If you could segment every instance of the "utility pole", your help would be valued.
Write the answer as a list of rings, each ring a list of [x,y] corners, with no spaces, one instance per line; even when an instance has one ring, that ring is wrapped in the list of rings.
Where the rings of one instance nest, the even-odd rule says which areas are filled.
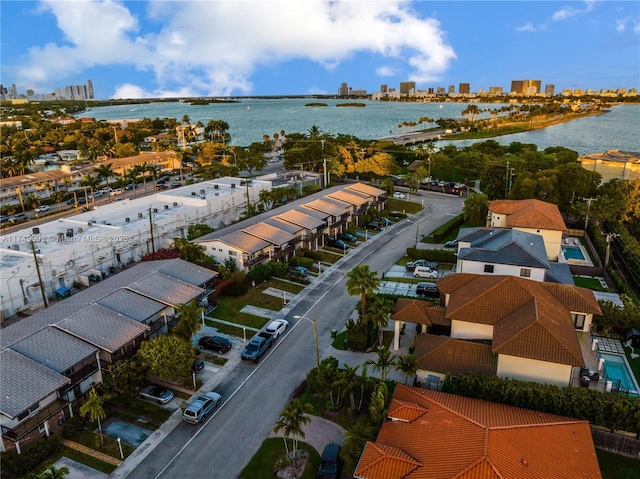
[[[323,169],[324,175],[324,186],[326,189],[328,184],[327,167],[327,160],[325,157],[323,160],[324,165]]]
[[[150,233],[152,249],[152,252],[155,253],[154,230],[153,232],[152,208],[150,206],[149,208],[149,213],[150,229]]]
[[[304,172],[303,167],[303,163],[300,163],[300,169],[301,167],[300,173],[301,171],[300,184],[300,195],[302,198],[303,192]]]
[[[616,237],[620,237],[620,234],[614,233],[601,233],[606,236],[606,241],[607,245],[605,258],[605,262],[604,267],[606,268],[608,264],[610,257],[610,250],[611,240]]]
[[[586,201],[588,207],[587,212],[585,217],[585,221],[584,230],[586,231],[588,223],[589,212],[591,205],[593,201],[597,201],[597,198],[594,198],[590,197],[588,198],[581,198],[585,201]]]
[[[507,158],[506,165],[505,188],[505,199],[507,198],[511,191],[512,187],[512,182],[515,168],[511,167],[510,168],[510,163],[508,159]]]
[[[31,238],[30,243],[34,258],[37,274],[40,286],[41,293],[44,301],[45,308],[48,308],[48,304],[47,302],[46,295],[42,278],[41,274],[37,255],[33,239]]]

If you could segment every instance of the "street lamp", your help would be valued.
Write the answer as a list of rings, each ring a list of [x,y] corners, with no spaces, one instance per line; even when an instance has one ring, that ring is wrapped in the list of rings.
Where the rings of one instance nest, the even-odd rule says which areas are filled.
[[[320,357],[319,352],[318,337],[316,320],[314,319],[307,318],[306,316],[295,315],[294,318],[297,319],[304,319],[312,323],[314,331],[315,348],[316,354],[316,363],[319,370],[320,364]]]

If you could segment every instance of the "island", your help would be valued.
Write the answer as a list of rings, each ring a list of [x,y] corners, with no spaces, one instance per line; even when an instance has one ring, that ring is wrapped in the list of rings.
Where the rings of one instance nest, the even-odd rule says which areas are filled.
[[[325,103],[311,102],[313,103],[307,103],[303,106],[308,107],[324,107],[329,106]]]
[[[367,105],[364,103],[343,103],[339,104],[336,104],[336,107],[364,107]]]

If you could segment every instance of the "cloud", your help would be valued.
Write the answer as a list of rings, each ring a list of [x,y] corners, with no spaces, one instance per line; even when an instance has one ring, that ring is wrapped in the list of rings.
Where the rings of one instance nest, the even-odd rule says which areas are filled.
[[[567,6],[555,12],[552,17],[552,20],[564,20],[573,16],[580,14],[589,12],[595,8],[595,0],[585,0],[585,9],[578,9],[571,6]]]
[[[253,87],[251,76],[259,68],[268,68],[293,60],[310,60],[329,70],[364,52],[379,61],[403,62],[409,69],[409,78],[420,83],[438,79],[448,68],[456,56],[437,20],[420,17],[407,1],[364,2],[313,0],[254,0],[250,2],[210,1],[150,2],[144,18],[135,16],[124,3],[113,0],[85,0],[69,2],[42,0],[42,10],[54,15],[65,41],[31,49],[21,68],[23,79],[31,81],[70,76],[91,67],[121,65],[124,76],[128,67],[154,73],[156,86],[151,95],[178,96],[185,92],[191,95],[225,95],[250,93]],[[117,91],[132,92],[131,85],[122,84]],[[383,72],[393,71],[382,65],[376,71]]]
[[[397,72],[395,68],[391,66],[386,65],[382,65],[376,69],[376,75],[383,77],[392,76],[398,75],[397,74]]]
[[[128,83],[116,86],[116,89],[113,98],[122,99],[129,99],[152,98],[156,96],[151,93],[138,86]]]
[[[640,33],[640,18],[635,19],[627,17],[622,19],[616,19],[616,31],[622,33],[626,31],[627,24],[632,24],[632,29],[633,33]]]
[[[536,30],[537,29],[533,26],[532,22],[527,22],[524,26],[518,27],[516,27],[515,31],[528,31],[535,32]]]

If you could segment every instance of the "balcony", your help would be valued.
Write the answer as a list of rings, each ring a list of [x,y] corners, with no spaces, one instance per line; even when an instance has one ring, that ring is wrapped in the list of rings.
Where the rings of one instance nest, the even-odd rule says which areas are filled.
[[[269,258],[268,254],[264,253],[257,256],[250,260],[244,260],[244,266],[248,268],[250,268],[257,265],[261,263]]]
[[[272,260],[278,260],[283,258],[291,254],[295,251],[295,247],[288,247],[279,250],[273,253],[271,257]]]
[[[12,441],[18,441],[25,436],[37,428],[47,420],[57,414],[62,409],[70,403],[59,398],[58,398],[56,400],[44,408],[38,411],[38,413],[28,418],[13,428],[3,433],[3,436]]]

